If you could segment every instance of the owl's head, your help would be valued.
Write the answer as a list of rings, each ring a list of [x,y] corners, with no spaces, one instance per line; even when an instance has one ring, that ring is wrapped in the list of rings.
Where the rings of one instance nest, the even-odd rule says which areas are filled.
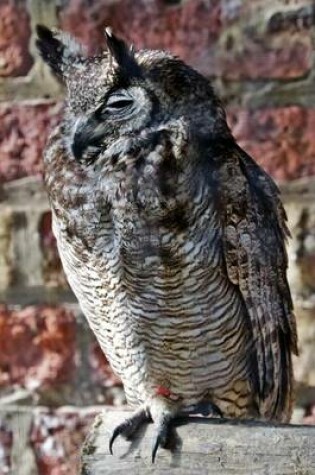
[[[67,132],[73,154],[79,160],[92,159],[98,155],[101,149],[111,144],[120,137],[141,135],[146,129],[154,130],[171,121],[181,120],[187,128],[188,135],[209,139],[228,133],[224,113],[208,80],[179,59],[166,52],[143,50],[136,52],[121,39],[112,34],[110,29],[104,30],[108,49],[98,56],[88,57],[83,46],[67,34],[50,30],[43,26],[37,26],[37,46],[44,60],[67,87]]]

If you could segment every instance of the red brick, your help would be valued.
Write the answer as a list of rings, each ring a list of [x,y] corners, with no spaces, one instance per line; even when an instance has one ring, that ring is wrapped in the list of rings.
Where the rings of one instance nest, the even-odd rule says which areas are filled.
[[[315,121],[315,109],[307,109],[294,106],[280,108],[252,110],[234,108],[229,110],[228,119],[234,135],[241,146],[277,180],[290,180],[304,176],[315,174],[315,143],[314,139]]]
[[[96,413],[91,412],[87,414],[83,414],[78,411],[67,411],[58,410],[45,413],[42,412],[35,415],[30,437],[31,444],[34,450],[38,472],[42,475],[77,475],[79,472],[80,450],[83,442],[87,434],[88,429],[93,420]]]
[[[215,69],[214,58],[215,43],[221,30],[220,9],[220,0],[188,0],[184,2],[173,2],[169,0],[153,0],[149,2],[145,0],[123,0],[112,2],[97,0],[88,4],[83,0],[70,0],[65,8],[60,12],[60,21],[62,28],[72,33],[88,45],[91,52],[97,49],[97,45],[104,43],[103,32],[105,26],[110,25],[114,30],[138,48],[144,47],[156,49],[165,49],[171,51],[207,75],[213,74]]]
[[[75,354],[76,344],[75,321],[74,317],[71,313],[60,307],[44,306],[37,307],[31,306],[27,307],[22,310],[10,310],[4,306],[0,306],[0,387],[4,388],[14,385],[25,387],[32,390],[54,386],[71,381],[75,366]]]
[[[60,104],[56,104],[51,102],[35,103],[21,103],[1,104],[0,107],[0,181],[8,181],[30,175],[40,175],[42,171],[43,160],[42,155],[44,147],[51,129],[57,122],[60,116]]]
[[[33,61],[28,49],[29,45],[30,33],[31,35],[29,16],[25,6],[24,1],[8,0],[2,0],[0,6],[0,77],[15,76],[25,75],[29,70],[32,65]]]
[[[222,22],[225,30],[220,39],[220,48],[217,48],[217,66],[218,74],[226,79],[232,80],[251,79],[289,79],[301,77],[309,73],[313,65],[312,54],[313,50],[311,26],[314,22],[314,16],[309,0],[289,1],[284,5],[272,5],[262,0],[247,1],[229,0],[222,0]]]
[[[309,72],[312,66],[312,36],[310,27],[313,21],[311,9],[306,1],[287,5],[283,12],[260,0],[249,2],[234,0],[188,0],[184,2],[175,2],[164,0],[141,1],[123,0],[112,2],[97,0],[86,6],[85,0],[70,0],[60,13],[60,23],[63,28],[71,32],[89,46],[90,52],[95,51],[100,44],[104,43],[103,30],[105,25],[110,25],[113,29],[138,48],[143,47],[169,50],[176,54],[203,73],[210,76],[221,76],[229,80],[249,79],[294,78],[303,76]]]
[[[310,34],[301,32],[297,33],[286,32],[276,35],[265,34],[261,35],[254,33],[250,30],[247,32],[244,30],[240,36],[238,29],[236,33],[232,32],[226,34],[218,60],[218,70],[220,75],[226,79],[232,80],[249,79],[275,79],[280,78],[291,79],[303,76],[309,72],[312,66],[312,42]]]
[[[122,384],[120,378],[116,375],[114,373],[110,366],[108,361],[97,342],[93,342],[90,346],[89,361],[92,371],[92,380],[96,383],[101,385],[107,388],[114,386],[121,386]]]
[[[42,252],[42,272],[44,281],[46,286],[55,287],[61,287],[63,288],[68,287],[67,281],[63,270],[58,251],[55,237],[52,231],[51,213],[50,211],[43,214],[40,221],[39,226],[40,243]]]

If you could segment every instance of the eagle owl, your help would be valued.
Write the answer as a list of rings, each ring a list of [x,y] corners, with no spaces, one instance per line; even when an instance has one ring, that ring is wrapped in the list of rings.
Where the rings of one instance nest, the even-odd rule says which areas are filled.
[[[152,453],[154,459],[158,447],[166,445],[174,418],[186,413],[221,414],[225,417],[288,421],[292,410],[292,352],[297,353],[295,317],[286,276],[287,260],[284,240],[288,234],[285,215],[275,183],[236,143],[227,125],[224,110],[207,79],[176,57],[163,51],[140,50],[136,52],[106,29],[107,49],[100,56],[87,57],[83,47],[68,35],[39,26],[37,45],[43,58],[66,85],[67,95],[63,118],[50,137],[45,154],[45,180],[52,208],[53,227],[64,268],[71,286],[97,338],[113,369],[122,379],[128,403],[136,408],[133,416],[114,429],[110,442],[110,450],[118,434],[130,437],[144,421],[152,420],[157,428]]]

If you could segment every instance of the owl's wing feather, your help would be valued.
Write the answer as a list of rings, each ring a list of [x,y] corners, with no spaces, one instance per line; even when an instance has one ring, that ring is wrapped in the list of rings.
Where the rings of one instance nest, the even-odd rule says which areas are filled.
[[[266,417],[286,421],[290,416],[292,401],[292,382],[291,351],[297,354],[296,326],[291,297],[286,277],[287,261],[285,246],[285,239],[289,234],[286,224],[286,215],[280,200],[278,189],[272,180],[241,148],[234,144],[233,152],[221,157],[218,176],[218,193],[220,204],[220,214],[222,218],[223,247],[228,276],[232,283],[239,287],[251,323],[257,358],[260,413]]]

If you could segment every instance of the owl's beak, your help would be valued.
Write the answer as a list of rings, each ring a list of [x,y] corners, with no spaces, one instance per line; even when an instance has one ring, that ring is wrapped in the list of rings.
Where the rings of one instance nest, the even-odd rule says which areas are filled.
[[[81,160],[85,151],[89,146],[98,144],[102,134],[100,130],[99,125],[94,118],[89,118],[88,120],[84,119],[78,119],[75,128],[75,132],[73,138],[72,148],[72,152],[75,158],[79,161]]]
[[[83,153],[86,147],[86,143],[84,135],[80,133],[81,134],[76,133],[73,139],[72,148],[72,152],[75,158],[79,161],[81,160]]]

